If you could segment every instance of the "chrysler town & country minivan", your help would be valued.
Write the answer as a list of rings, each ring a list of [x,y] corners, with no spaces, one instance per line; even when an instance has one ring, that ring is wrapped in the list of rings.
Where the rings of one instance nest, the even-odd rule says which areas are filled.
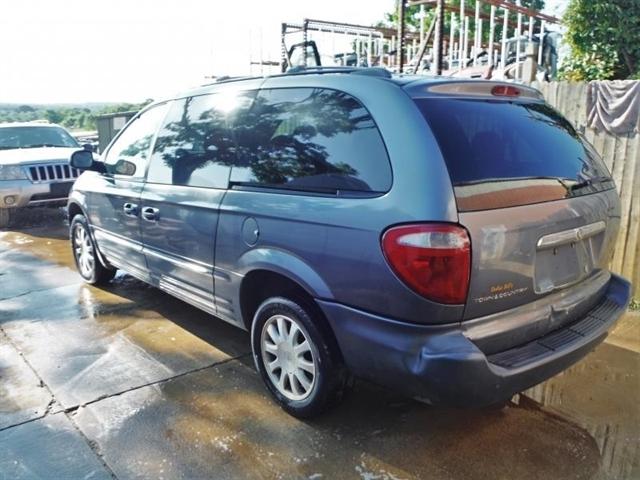
[[[72,248],[80,274],[89,283],[107,282],[118,268],[249,332],[255,363],[269,391],[285,410],[298,417],[313,416],[339,400],[353,376],[364,378],[436,405],[473,406],[497,404],[569,367],[600,343],[626,308],[630,297],[630,283],[607,270],[620,219],[619,199],[608,169],[593,148],[533,88],[500,82],[400,76],[376,69],[331,68],[306,70],[264,78],[233,79],[198,88],[145,108],[118,134],[98,162],[86,150],[74,153],[70,165],[85,171],[75,183],[68,204]]]

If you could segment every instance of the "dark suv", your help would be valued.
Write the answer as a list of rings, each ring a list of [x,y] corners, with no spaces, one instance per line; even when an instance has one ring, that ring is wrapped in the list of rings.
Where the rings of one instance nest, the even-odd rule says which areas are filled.
[[[466,406],[495,404],[567,368],[600,343],[628,304],[631,284],[607,270],[620,219],[619,199],[609,173],[595,151],[534,89],[505,83],[391,75],[382,70],[346,68],[304,71],[265,78],[230,80],[202,87],[145,109],[114,139],[99,163],[86,151],[75,152],[70,165],[87,171],[75,182],[68,206],[72,246],[79,271],[88,283],[108,282],[117,268],[250,332],[255,363],[271,393],[286,410],[297,416],[312,416],[340,398],[351,375],[366,378],[434,404]]]

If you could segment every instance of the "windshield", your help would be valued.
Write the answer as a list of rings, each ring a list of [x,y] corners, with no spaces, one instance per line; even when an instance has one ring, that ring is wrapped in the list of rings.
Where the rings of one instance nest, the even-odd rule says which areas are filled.
[[[68,147],[75,148],[79,146],[75,139],[63,129],[58,127],[44,126],[23,126],[19,127],[4,127],[0,128],[0,150],[5,149],[27,148],[50,147]]]
[[[415,100],[435,136],[445,159],[458,201],[458,210],[476,210],[536,203],[581,195],[613,187],[609,172],[595,151],[583,141],[570,123],[546,104],[496,100],[435,98]]]

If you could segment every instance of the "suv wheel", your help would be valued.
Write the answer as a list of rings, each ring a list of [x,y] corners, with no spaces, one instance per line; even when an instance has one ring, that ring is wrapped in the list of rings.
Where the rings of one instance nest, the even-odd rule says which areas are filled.
[[[106,283],[114,277],[116,270],[103,266],[98,257],[96,247],[90,234],[88,225],[86,219],[83,215],[78,214],[73,219],[71,223],[70,232],[71,241],[74,259],[78,270],[80,274],[87,283],[92,284]]]
[[[326,409],[341,400],[346,386],[347,375],[336,348],[322,328],[325,322],[310,308],[305,308],[295,301],[281,297],[272,297],[263,302],[256,312],[252,326],[252,346],[254,361],[268,389],[284,410],[296,417],[307,418],[320,414]]]

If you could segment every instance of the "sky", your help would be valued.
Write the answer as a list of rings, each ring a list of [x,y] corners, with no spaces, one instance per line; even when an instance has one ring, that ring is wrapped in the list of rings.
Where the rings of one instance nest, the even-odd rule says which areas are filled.
[[[0,103],[68,103],[125,101],[136,102],[149,98],[158,99],[205,82],[205,76],[260,74],[260,67],[249,68],[250,59],[280,60],[280,22],[300,22],[304,18],[322,19],[369,25],[381,20],[386,12],[394,8],[395,0],[71,0],[0,0]],[[550,12],[567,0],[548,0]]]

